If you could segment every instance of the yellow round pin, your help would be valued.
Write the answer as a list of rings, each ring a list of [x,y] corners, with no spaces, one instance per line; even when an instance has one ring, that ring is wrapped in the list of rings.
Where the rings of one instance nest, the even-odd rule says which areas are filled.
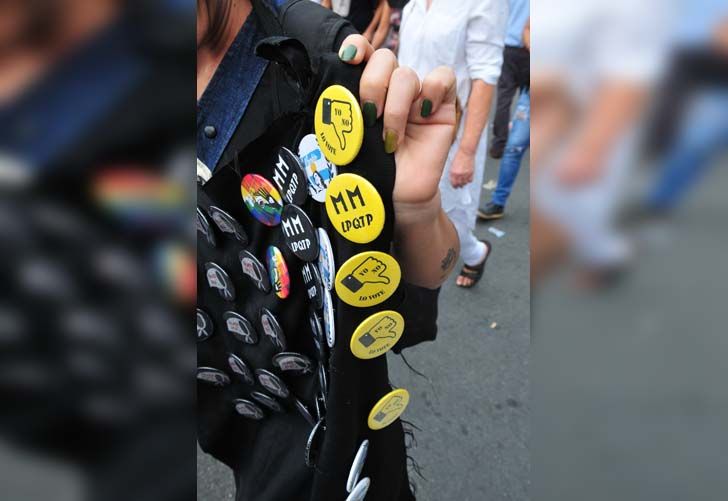
[[[410,397],[409,392],[405,389],[397,389],[392,391],[380,399],[373,407],[368,417],[368,425],[371,430],[379,430],[384,428],[392,423],[401,416],[408,404]]]
[[[345,238],[356,243],[369,243],[378,237],[384,227],[385,217],[385,211],[383,202],[375,187],[366,179],[356,174],[344,173],[334,178],[329,185],[326,192],[325,206],[329,219],[338,232]]]
[[[376,313],[366,319],[357,327],[352,336],[350,342],[350,348],[352,352],[357,358],[364,359],[370,359],[375,358],[387,352],[398,342],[402,335],[404,330],[404,319],[401,314],[395,311],[388,310]]]
[[[325,157],[334,164],[341,166],[351,163],[359,153],[363,140],[364,126],[362,113],[356,97],[346,88],[340,85],[332,85],[324,90],[317,102],[314,124],[317,141]]]
[[[368,251],[356,255],[348,259],[338,270],[335,279],[335,290],[340,299],[351,306],[362,307],[370,307],[381,303],[389,298],[399,285],[401,277],[401,269],[396,260],[390,255],[377,251]]]

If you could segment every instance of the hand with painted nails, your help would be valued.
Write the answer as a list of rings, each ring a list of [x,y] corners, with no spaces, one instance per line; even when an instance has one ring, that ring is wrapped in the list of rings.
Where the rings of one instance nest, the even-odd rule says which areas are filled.
[[[452,69],[442,66],[436,68],[421,81],[415,71],[407,67],[399,67],[396,56],[391,51],[384,49],[375,50],[363,35],[351,35],[344,40],[339,53],[340,59],[349,64],[365,64],[359,90],[365,125],[372,128],[379,119],[383,119],[383,147],[386,153],[395,155],[396,175],[393,197],[395,216],[394,253],[400,263],[404,277],[409,283],[429,288],[439,287],[452,269],[443,270],[440,266],[443,256],[453,252],[457,256],[459,245],[456,230],[442,208],[439,187],[446,160],[455,135],[456,121],[456,78]]]
[[[383,138],[385,152],[395,154],[397,177],[393,196],[395,204],[428,204],[437,198],[439,182],[454,134],[456,119],[456,82],[454,72],[445,66],[434,69],[422,82],[411,68],[399,67],[394,53],[385,49],[374,50],[371,44],[362,35],[351,35],[344,40],[339,55],[342,60],[350,64],[366,64],[360,83],[360,95],[365,123],[368,127],[373,126],[379,118],[383,118],[384,131]]]

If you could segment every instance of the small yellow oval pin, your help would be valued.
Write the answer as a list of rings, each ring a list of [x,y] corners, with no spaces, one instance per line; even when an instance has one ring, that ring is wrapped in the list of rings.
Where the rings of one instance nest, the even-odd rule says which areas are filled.
[[[366,179],[356,174],[346,173],[335,177],[327,188],[325,204],[327,214],[332,224],[343,237],[355,243],[369,243],[379,236],[384,226],[385,218],[385,211],[383,202],[375,187]]]
[[[396,389],[387,394],[378,401],[373,407],[368,417],[368,425],[371,430],[379,430],[385,428],[399,418],[405,410],[409,402],[410,397],[409,392],[405,389]]]
[[[377,251],[368,251],[356,255],[347,260],[338,270],[335,281],[335,290],[340,299],[351,306],[362,307],[370,307],[381,303],[391,296],[399,285],[401,278],[401,269],[396,260],[390,255]]]
[[[356,329],[351,337],[350,346],[351,351],[357,358],[364,359],[370,359],[375,358],[389,351],[400,339],[404,331],[404,318],[396,311],[388,310],[376,313],[364,320]]]
[[[362,112],[355,96],[346,88],[340,85],[332,85],[323,91],[317,103],[314,124],[317,141],[326,158],[334,164],[341,166],[351,163],[359,153],[363,140],[364,128]]]

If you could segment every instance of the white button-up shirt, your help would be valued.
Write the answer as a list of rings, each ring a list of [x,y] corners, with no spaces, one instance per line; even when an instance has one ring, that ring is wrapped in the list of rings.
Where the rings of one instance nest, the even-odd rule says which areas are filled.
[[[483,133],[476,152],[473,182],[460,189],[454,189],[449,182],[449,169],[460,143],[473,79],[479,79],[490,85],[496,85],[500,75],[503,57],[504,41],[508,18],[508,0],[432,0],[431,7],[427,10],[427,0],[411,0],[403,11],[400,32],[400,45],[398,58],[401,65],[413,68],[422,80],[435,68],[444,65],[453,68],[457,78],[457,94],[464,111],[456,141],[451,148],[440,185],[443,207],[452,219],[467,227],[475,227],[475,218],[486,159],[487,139],[487,127]]]

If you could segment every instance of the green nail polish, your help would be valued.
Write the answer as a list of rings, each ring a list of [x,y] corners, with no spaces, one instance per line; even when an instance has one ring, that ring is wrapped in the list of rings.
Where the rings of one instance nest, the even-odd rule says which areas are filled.
[[[363,106],[363,110],[364,120],[365,126],[369,128],[375,125],[377,117],[377,112],[376,105],[372,102],[365,102]]]
[[[339,54],[340,59],[345,62],[351,61],[355,56],[357,52],[357,49],[355,45],[348,45],[341,50]]]
[[[386,153],[390,154],[395,152],[397,148],[398,139],[398,135],[396,131],[391,130],[387,130],[385,136],[384,147]]]
[[[421,112],[421,117],[425,118],[429,116],[431,114],[432,110],[432,101],[428,99],[424,99],[422,103]]]

